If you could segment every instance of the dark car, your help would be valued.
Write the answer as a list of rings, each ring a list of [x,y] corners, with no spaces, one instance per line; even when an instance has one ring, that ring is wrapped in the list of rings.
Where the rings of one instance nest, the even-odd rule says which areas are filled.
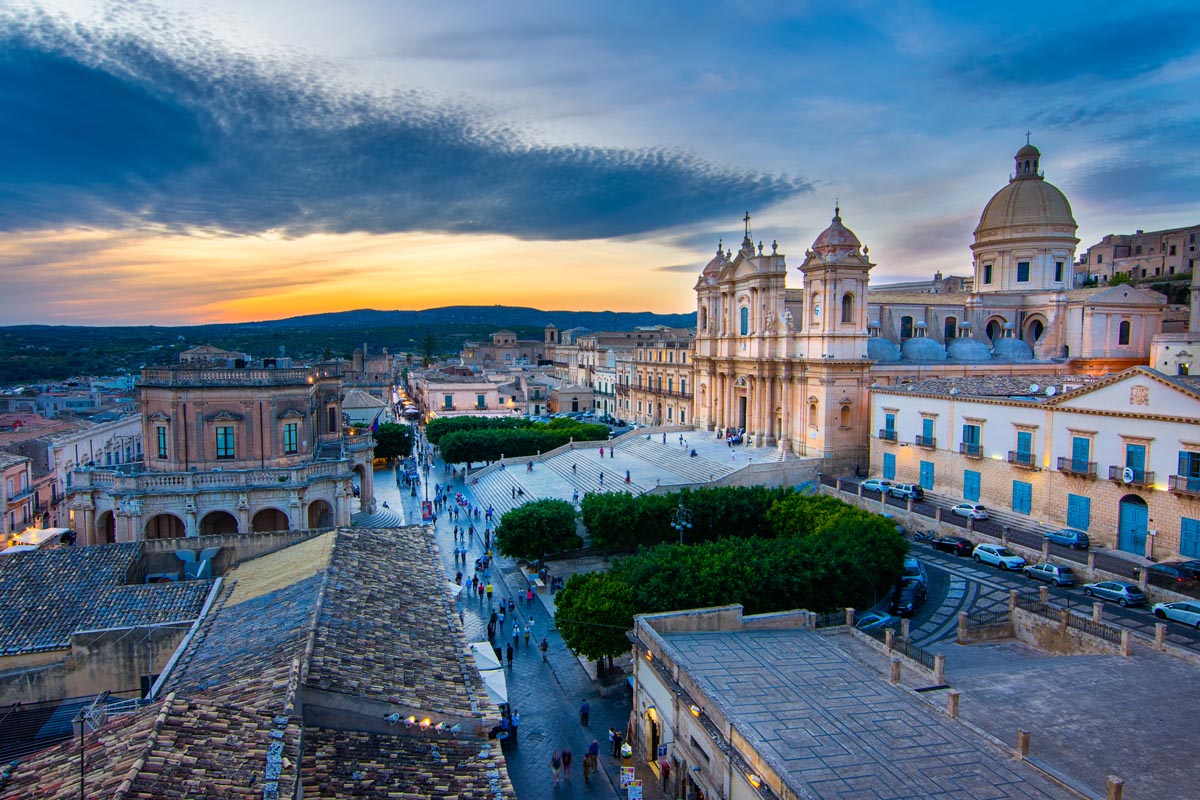
[[[958,536],[945,536],[934,540],[932,543],[933,549],[951,553],[957,557],[970,556],[974,547],[974,543],[966,538]]]
[[[888,487],[888,493],[893,497],[899,499],[908,499],[921,500],[924,496],[924,492],[922,487],[918,485],[912,484],[899,483]]]
[[[1192,588],[1196,586],[1197,582],[1192,570],[1182,567],[1180,562],[1165,562],[1148,566],[1149,580],[1157,585],[1172,588]]]
[[[1065,528],[1059,530],[1045,533],[1044,538],[1048,541],[1073,549],[1087,550],[1090,546],[1090,540],[1087,534],[1078,530],[1069,528]]]
[[[1126,581],[1104,581],[1096,583],[1083,585],[1083,594],[1088,597],[1096,596],[1117,602],[1123,607],[1144,605],[1146,601],[1145,595],[1139,587]]]
[[[1186,572],[1192,577],[1200,580],[1200,560],[1186,560],[1188,561],[1170,562]]]
[[[925,601],[927,594],[925,583],[917,579],[902,579],[895,587],[889,609],[892,614],[903,617],[912,617]]]

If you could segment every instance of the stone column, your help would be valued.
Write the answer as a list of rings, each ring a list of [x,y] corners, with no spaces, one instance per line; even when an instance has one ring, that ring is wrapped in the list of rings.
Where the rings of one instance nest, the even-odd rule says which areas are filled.
[[[792,377],[790,367],[785,366],[781,381],[782,429],[780,433],[780,449],[787,449],[791,440],[791,428],[792,422],[791,418],[792,402]]]

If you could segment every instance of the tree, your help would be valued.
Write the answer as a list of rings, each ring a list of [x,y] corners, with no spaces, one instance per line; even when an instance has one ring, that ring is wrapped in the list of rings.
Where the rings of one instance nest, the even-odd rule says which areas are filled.
[[[412,447],[412,431],[410,426],[393,423],[384,423],[378,427],[374,435],[376,444],[374,454],[375,458],[404,458],[410,454]]]
[[[560,500],[541,500],[528,503],[513,509],[503,515],[496,529],[495,536],[497,548],[501,554],[528,560],[536,560],[547,554],[580,547],[582,541],[576,532],[574,509],[570,503]]]
[[[617,575],[609,573],[583,573],[572,575],[555,599],[556,610],[555,623],[564,641],[571,650],[591,660],[614,657],[628,651],[630,645],[625,632],[633,627],[633,595],[631,587]]]
[[[434,355],[436,354],[438,345],[438,337],[432,332],[428,332],[422,339],[421,348],[423,365],[427,367],[433,362]]]

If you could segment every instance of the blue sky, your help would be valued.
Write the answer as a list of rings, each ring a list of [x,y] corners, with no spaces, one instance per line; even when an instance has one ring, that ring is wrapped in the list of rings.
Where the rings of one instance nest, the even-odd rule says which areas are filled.
[[[265,318],[354,307],[409,308],[464,302],[491,302],[557,308],[690,311],[694,277],[721,239],[741,240],[740,216],[749,209],[756,239],[777,240],[796,266],[840,199],[844,219],[872,249],[875,283],[969,271],[970,236],[985,202],[1005,183],[1026,129],[1042,150],[1044,171],[1072,202],[1083,248],[1106,233],[1198,223],[1200,6],[1172,4],[673,2],[415,4],[393,0],[322,2],[93,3],[60,1],[8,4],[0,13],[0,322],[172,323]]]

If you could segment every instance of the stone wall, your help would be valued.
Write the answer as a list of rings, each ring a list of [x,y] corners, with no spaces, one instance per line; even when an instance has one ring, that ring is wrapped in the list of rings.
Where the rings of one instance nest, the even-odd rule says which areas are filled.
[[[308,529],[257,533],[227,534],[177,539],[146,540],[143,544],[144,574],[182,572],[183,564],[174,553],[180,550],[190,550],[198,553],[207,548],[217,547],[222,549],[213,559],[213,575],[208,577],[219,577],[236,564],[259,556],[269,554],[326,533],[330,529]]]

